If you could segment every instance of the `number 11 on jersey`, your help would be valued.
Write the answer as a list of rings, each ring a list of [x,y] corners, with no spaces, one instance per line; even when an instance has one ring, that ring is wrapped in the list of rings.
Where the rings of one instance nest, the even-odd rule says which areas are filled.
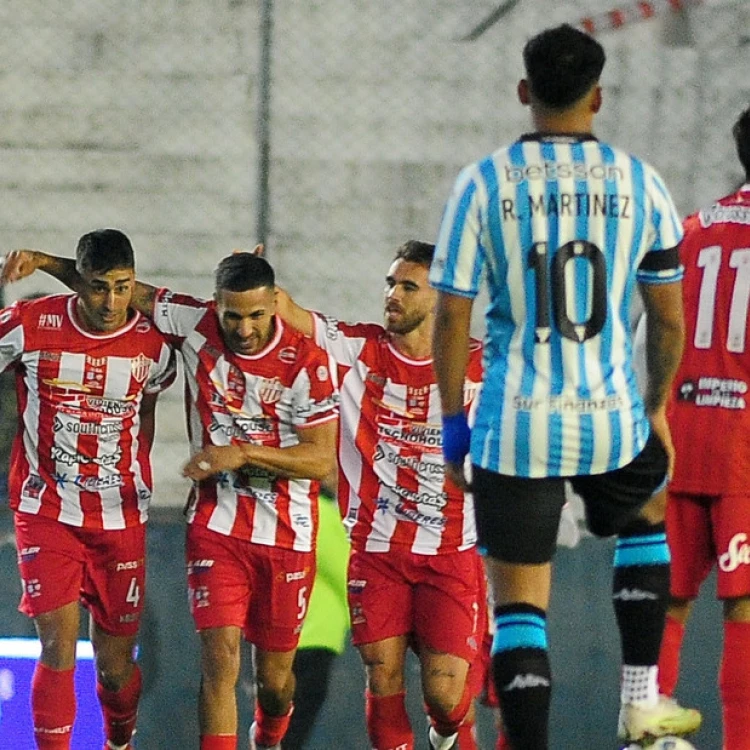
[[[722,260],[722,248],[717,244],[702,249],[698,254],[697,266],[704,269],[700,287],[694,337],[694,346],[698,349],[708,349],[712,346],[719,272]],[[741,353],[745,351],[748,310],[748,303],[750,299],[750,248],[737,248],[729,255],[729,266],[736,270],[729,311],[727,331],[727,351],[734,353]]]

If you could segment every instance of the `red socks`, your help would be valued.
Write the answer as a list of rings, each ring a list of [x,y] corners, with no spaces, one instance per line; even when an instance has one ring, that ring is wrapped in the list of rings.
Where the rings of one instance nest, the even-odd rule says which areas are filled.
[[[719,685],[723,709],[724,743],[725,750],[750,750],[750,622],[730,622],[724,622],[724,642],[723,653],[719,676]]]
[[[254,717],[255,725],[255,740],[256,744],[269,747],[272,747],[280,743],[287,731],[293,710],[293,704],[285,715],[281,716],[273,716],[266,714],[258,702],[256,706]]]
[[[443,737],[448,737],[458,732],[461,725],[468,713],[471,703],[472,697],[467,683],[460,701],[450,714],[446,715],[439,715],[428,710],[432,724],[436,732]]]
[[[31,683],[31,704],[36,744],[39,750],[69,750],[71,734],[76,712],[76,702],[73,669],[61,671],[53,670],[38,661]]]
[[[142,682],[141,673],[139,666],[135,664],[131,677],[127,684],[118,691],[110,691],[98,682],[96,688],[98,697],[101,704],[104,720],[105,735],[112,744],[119,746],[127,744],[132,737],[135,727]]]
[[[236,735],[205,735],[200,737],[200,750],[236,750],[237,744],[237,739]]]
[[[458,727],[458,747],[462,750],[479,750],[476,741],[476,727],[475,722],[471,721],[469,722],[465,721]]]
[[[686,626],[668,615],[666,619],[659,657],[658,666],[658,672],[659,692],[670,697],[674,694],[678,681],[680,661],[680,653]]]
[[[401,692],[390,696],[375,696],[368,689],[365,694],[366,698],[366,721],[368,734],[374,750],[414,750],[414,740],[405,704],[405,693]]]

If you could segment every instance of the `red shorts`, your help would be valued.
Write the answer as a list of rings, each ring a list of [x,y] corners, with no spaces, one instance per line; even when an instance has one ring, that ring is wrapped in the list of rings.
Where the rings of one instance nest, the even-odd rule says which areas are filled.
[[[701,585],[715,564],[717,568],[717,594],[720,599],[732,598],[750,595],[750,495],[704,496],[669,492],[666,517],[668,539],[672,561],[671,568],[671,594],[678,598],[693,598],[697,596]]]
[[[480,587],[484,575],[481,560],[475,549],[439,555],[420,555],[398,546],[383,553],[352,551],[348,572],[348,597],[352,627],[352,639],[356,646],[407,634],[417,648],[422,645],[435,651],[459,656],[470,663],[475,659],[482,636],[482,611],[487,608]]]
[[[145,525],[139,525],[121,530],[92,530],[71,526],[43,516],[16,512],[14,516],[19,568],[23,589],[19,610],[30,617],[35,617],[79,600],[90,612],[94,621],[103,631],[116,636],[133,636],[137,633],[144,604],[145,582]]]
[[[479,644],[479,649],[476,656],[470,664],[467,680],[471,695],[480,699],[488,705],[497,705],[484,701],[488,683],[492,684],[492,672],[490,650],[492,642],[492,635],[489,629],[491,615],[487,597],[487,577],[483,574],[480,581],[480,602],[484,602],[484,606],[480,608],[477,631]]]
[[[192,523],[187,530],[186,551],[189,603],[197,630],[233,626],[241,628],[246,639],[265,651],[290,651],[296,648],[304,619],[315,574],[315,552],[300,552],[253,543],[228,536]]]
[[[493,637],[491,633],[486,632],[480,651],[476,659],[471,665],[470,674],[473,678],[471,684],[473,695],[479,698],[481,704],[491,707],[499,707],[499,702],[494,681],[491,651]]]

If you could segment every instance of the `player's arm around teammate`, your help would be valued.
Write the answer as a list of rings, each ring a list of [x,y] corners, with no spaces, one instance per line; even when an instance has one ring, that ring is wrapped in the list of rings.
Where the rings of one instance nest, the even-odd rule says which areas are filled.
[[[141,680],[133,653],[143,603],[145,543],[144,523],[151,494],[149,452],[152,443],[155,395],[175,378],[171,350],[152,325],[130,309],[134,278],[134,261],[129,239],[116,230],[99,230],[82,236],[77,247],[76,295],[58,295],[15,306],[2,315],[3,358],[14,362],[24,396],[19,406],[24,415],[14,454],[11,503],[14,507],[21,575],[25,582],[21,610],[34,618],[43,651],[32,682],[32,711],[38,748],[68,748],[75,711],[73,675],[81,599],[90,611],[90,632],[95,654],[98,696],[103,708],[108,748],[127,748],[135,725]]]
[[[384,294],[384,324],[344,323],[303,309],[279,289],[277,297],[281,316],[316,340],[340,366],[342,403],[339,473],[340,500],[348,504],[345,522],[351,531],[352,547],[349,570],[349,603],[354,643],[358,649],[367,674],[366,713],[368,732],[373,748],[413,747],[414,738],[405,706],[405,668],[407,648],[413,646],[420,660],[424,700],[431,720],[431,747],[453,747],[470,702],[467,686],[468,665],[475,658],[481,569],[474,548],[474,527],[471,500],[452,484],[445,485],[441,453],[437,391],[430,357],[436,295],[426,281],[434,245],[412,240],[400,246],[386,275]],[[467,405],[474,397],[481,375],[479,346],[467,343],[467,356],[471,349],[471,366],[464,385]]]
[[[209,302],[137,282],[131,304],[153,318],[156,325],[174,341],[184,360],[187,385],[186,400],[193,456],[184,469],[195,482],[189,509],[187,539],[188,573],[191,607],[201,639],[201,689],[199,699],[201,750],[222,750],[236,746],[237,715],[235,689],[239,667],[241,633],[256,646],[257,705],[250,746],[277,747],[288,725],[294,681],[291,669],[314,570],[317,482],[334,468],[337,421],[337,398],[324,352],[284,325],[275,315],[274,273],[265,260],[242,253],[226,257],[217,268],[215,299]],[[21,278],[38,267],[68,283],[75,283],[71,262],[35,251],[18,251],[10,255],[2,273],[9,279]]]
[[[235,687],[238,676],[240,638],[243,633],[256,647],[257,703],[250,747],[278,747],[289,723],[295,683],[292,666],[315,570],[314,554],[318,482],[334,469],[337,425],[337,399],[324,352],[276,318],[273,271],[265,260],[248,254],[235,254],[224,259],[217,268],[215,303],[204,303],[164,291],[155,302],[162,325],[180,340],[179,346],[191,372],[189,413],[203,433],[193,438],[193,456],[184,470],[195,482],[188,538],[188,576],[193,614],[202,641],[200,710],[201,750],[221,750],[235,746],[237,725]]]
[[[53,255],[42,251],[31,249],[17,249],[7,253],[0,266],[0,285],[17,282],[40,270],[52,276],[71,289],[76,292],[85,286],[85,281],[80,273],[75,259]],[[157,291],[156,287],[134,279],[132,285],[129,307],[147,316],[151,315]]]

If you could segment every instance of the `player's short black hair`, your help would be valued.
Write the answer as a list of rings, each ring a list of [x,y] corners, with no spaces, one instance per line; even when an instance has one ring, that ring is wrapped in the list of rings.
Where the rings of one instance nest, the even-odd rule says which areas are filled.
[[[217,291],[221,290],[235,292],[241,292],[264,287],[275,288],[275,274],[270,264],[264,258],[248,252],[234,253],[222,259],[215,272],[215,283]]]
[[[134,252],[129,238],[120,230],[112,229],[98,229],[85,234],[79,239],[76,251],[76,267],[79,272],[98,273],[105,273],[117,269],[135,269]]]
[[[402,260],[424,266],[428,268],[431,266],[435,250],[435,244],[414,240],[408,240],[397,249],[394,260]]]
[[[736,145],[738,157],[745,171],[746,180],[750,181],[750,107],[747,107],[740,115],[733,128],[733,135]]]
[[[606,57],[603,47],[591,36],[567,24],[544,30],[529,40],[523,49],[523,58],[528,82],[534,97],[547,107],[559,110],[566,109],[577,102],[599,79],[605,63]]]

